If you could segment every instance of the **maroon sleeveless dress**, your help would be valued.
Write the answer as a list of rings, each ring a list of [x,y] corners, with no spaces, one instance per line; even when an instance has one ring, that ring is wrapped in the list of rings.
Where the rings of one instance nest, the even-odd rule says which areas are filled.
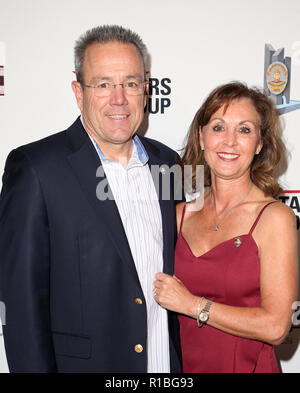
[[[261,302],[260,289],[260,262],[258,254],[258,248],[252,236],[253,231],[264,210],[270,203],[268,203],[260,212],[249,233],[224,241],[199,257],[195,257],[182,234],[181,229],[185,211],[184,206],[175,253],[175,274],[194,295],[202,296],[215,302],[241,307],[259,307]],[[198,328],[196,320],[187,316],[179,315],[180,330],[183,365],[183,372],[188,373],[272,373],[279,372],[278,366],[272,345],[258,341],[235,336],[217,329],[208,325]]]

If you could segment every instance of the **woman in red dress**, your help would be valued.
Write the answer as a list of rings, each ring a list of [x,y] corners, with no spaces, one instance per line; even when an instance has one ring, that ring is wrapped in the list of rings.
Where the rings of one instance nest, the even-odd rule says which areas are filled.
[[[198,209],[199,199],[192,202],[179,204],[177,209],[178,237],[175,254],[175,273],[173,277],[160,272],[156,276],[154,295],[156,300],[162,306],[179,314],[183,363],[183,372],[279,372],[272,345],[281,344],[289,330],[293,311],[292,306],[297,294],[297,240],[295,215],[291,209],[276,200],[281,190],[275,175],[282,160],[285,149],[280,137],[278,114],[272,103],[264,94],[241,83],[230,83],[214,90],[196,114],[190,129],[182,165],[193,165],[193,174],[197,165],[204,165],[205,184],[207,188],[203,197],[203,207]]]

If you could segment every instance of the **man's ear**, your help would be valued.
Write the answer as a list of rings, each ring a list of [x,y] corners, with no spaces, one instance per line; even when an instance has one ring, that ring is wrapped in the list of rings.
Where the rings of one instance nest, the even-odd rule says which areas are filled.
[[[73,81],[72,84],[72,89],[75,95],[78,107],[82,113],[83,107],[83,90],[81,84],[77,81]]]

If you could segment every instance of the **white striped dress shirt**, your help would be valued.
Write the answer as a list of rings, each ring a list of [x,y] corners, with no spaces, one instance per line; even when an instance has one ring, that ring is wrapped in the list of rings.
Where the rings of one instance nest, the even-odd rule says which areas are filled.
[[[163,241],[161,213],[158,198],[148,164],[148,156],[139,138],[135,136],[133,140],[133,152],[126,169],[118,162],[106,158],[92,138],[90,138],[97,151],[118,209],[128,241],[146,302],[147,312],[147,358],[148,362],[147,369],[148,373],[170,373],[169,344],[167,312],[154,299],[153,293],[155,273],[163,271]]]

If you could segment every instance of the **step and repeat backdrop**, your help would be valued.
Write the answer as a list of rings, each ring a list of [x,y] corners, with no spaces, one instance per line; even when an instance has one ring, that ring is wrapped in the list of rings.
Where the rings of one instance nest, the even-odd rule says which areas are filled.
[[[300,217],[300,127],[300,31],[299,26],[300,0],[253,0],[249,1],[231,0],[200,1],[196,0],[115,0],[111,2],[99,0],[0,0],[0,171],[2,175],[6,157],[13,148],[67,128],[79,114],[71,88],[71,82],[74,78],[73,48],[75,40],[87,29],[103,24],[119,24],[130,28],[140,34],[147,46],[151,56],[150,81],[151,96],[148,101],[148,110],[142,126],[143,133],[168,145],[179,152],[183,145],[184,139],[194,115],[209,92],[218,85],[235,80],[246,82],[250,86],[265,87],[274,95],[280,110],[284,139],[289,153],[287,170],[280,179],[285,191],[280,200],[293,209],[296,215]],[[276,350],[283,372],[300,372],[300,327],[296,327],[300,305],[299,301],[299,307],[295,304],[294,325],[287,339]],[[2,332],[0,327],[0,373],[8,372]]]

